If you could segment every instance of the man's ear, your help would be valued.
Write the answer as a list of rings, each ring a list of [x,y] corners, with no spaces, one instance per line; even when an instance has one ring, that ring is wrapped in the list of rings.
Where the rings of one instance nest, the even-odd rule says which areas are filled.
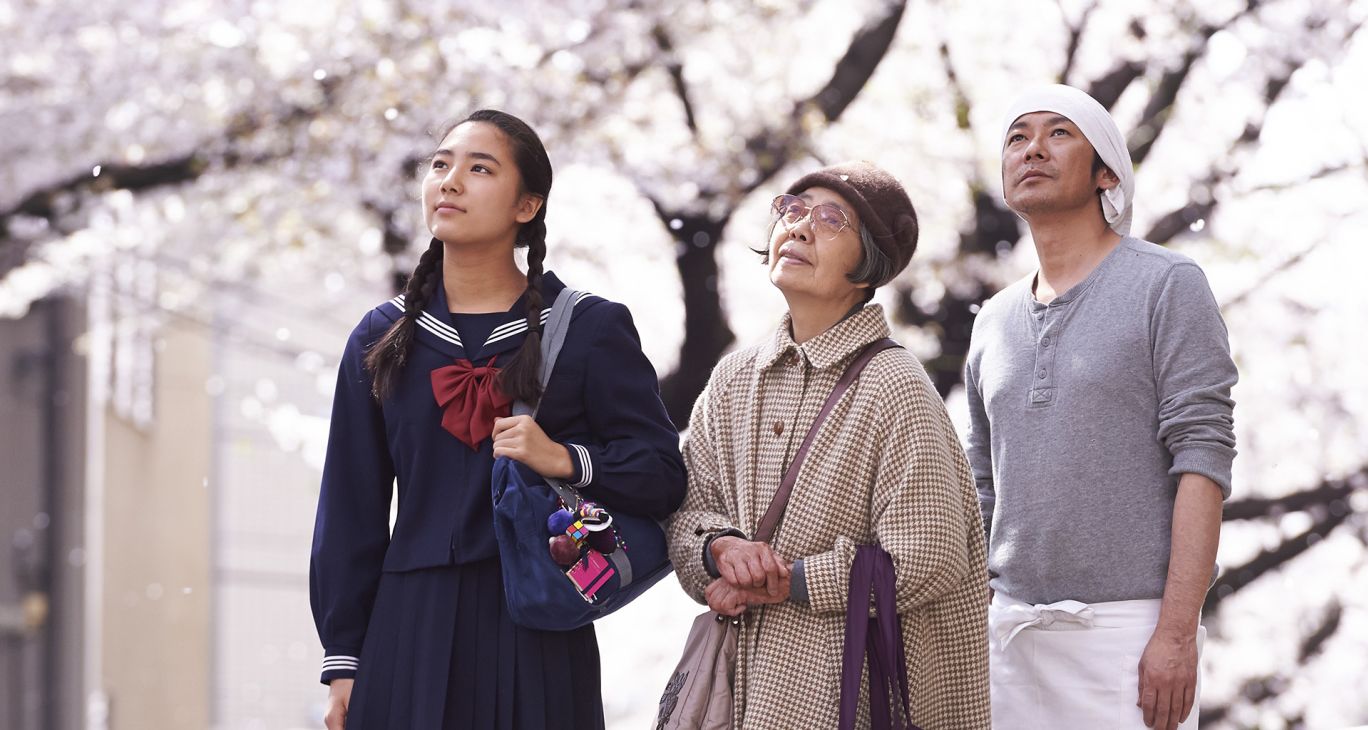
[[[530,222],[538,213],[545,201],[543,197],[529,193],[522,195],[518,205],[516,219],[518,223],[523,224]]]
[[[1097,187],[1102,191],[1109,190],[1119,185],[1120,181],[1119,177],[1108,167],[1103,166],[1098,172],[1096,176]]]

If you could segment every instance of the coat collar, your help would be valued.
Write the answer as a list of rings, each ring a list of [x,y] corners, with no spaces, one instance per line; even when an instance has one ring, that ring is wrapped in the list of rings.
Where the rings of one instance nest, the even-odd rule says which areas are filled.
[[[444,287],[438,286],[434,295],[418,318],[415,336],[419,342],[454,359],[469,359],[473,361],[482,361],[503,353],[515,351],[526,338],[528,329],[525,311],[527,293],[522,294],[509,309],[484,343],[467,343],[462,341],[458,332],[450,325],[449,312]],[[541,290],[545,306],[540,314],[543,325],[549,316],[551,305],[565,286],[554,273],[548,271],[542,276]],[[406,309],[402,293],[381,306],[382,312],[392,321],[398,319]],[[579,301],[589,294],[582,292]]]
[[[839,364],[871,342],[889,336],[890,330],[881,305],[875,304],[866,306],[837,323],[824,332],[802,344],[795,343],[791,333],[791,315],[786,313],[769,341],[763,345],[755,361],[756,369],[762,371],[772,367],[789,353],[796,353],[806,359],[815,369],[822,370]]]

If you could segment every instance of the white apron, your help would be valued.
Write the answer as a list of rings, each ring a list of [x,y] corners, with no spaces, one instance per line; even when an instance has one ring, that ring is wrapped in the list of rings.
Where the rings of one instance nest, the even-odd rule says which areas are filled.
[[[1044,605],[1026,604],[997,591],[989,606],[990,682],[993,729],[998,730],[1021,728],[1056,728],[1060,730],[1096,730],[1106,728],[1145,728],[1142,711],[1138,704],[1138,663],[1157,623],[1161,603],[1159,599],[1121,601],[1086,604],[1073,600]],[[1197,729],[1201,682],[1200,663],[1193,708],[1180,730]],[[1206,630],[1199,625],[1196,639],[1199,663]]]

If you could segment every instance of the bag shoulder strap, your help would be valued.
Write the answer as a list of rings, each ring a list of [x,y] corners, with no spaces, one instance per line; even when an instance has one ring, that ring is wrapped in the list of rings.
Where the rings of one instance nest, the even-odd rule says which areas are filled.
[[[911,724],[909,693],[901,623],[896,604],[896,574],[892,557],[877,545],[859,545],[850,569],[842,660],[838,730],[852,730],[856,725],[863,673],[868,665],[868,707],[872,728],[917,729]],[[878,618],[871,618],[871,593]]]
[[[539,377],[544,393],[548,385],[557,359],[566,339],[573,310],[576,303],[582,296],[580,292],[566,287],[560,293],[553,304],[542,334],[541,349],[541,361]],[[633,569],[625,550],[617,550],[606,556],[617,570],[620,588],[626,588],[634,581]],[[557,495],[565,505],[573,509],[583,501],[583,497],[577,489],[559,479],[545,478],[545,482]],[[519,402],[514,405],[514,414],[526,413],[535,417],[538,408],[529,408],[526,403]]]
[[[883,338],[868,344],[849,365],[830,393],[801,444],[766,512],[760,521],[758,529],[753,539],[762,542],[770,541],[785,510],[790,496],[798,477],[801,466],[826,419],[844,394],[873,357],[884,350],[902,346],[890,338]]]
[[[539,370],[539,380],[544,392],[548,384],[558,356],[564,344],[574,306],[581,294],[577,291],[567,287],[560,292],[552,306],[547,322],[543,328],[541,344],[541,362]],[[577,490],[560,480],[547,478],[546,482],[567,505],[573,506],[582,501],[582,497]],[[516,415],[529,415],[535,418],[538,408],[519,400],[513,404],[512,413]]]

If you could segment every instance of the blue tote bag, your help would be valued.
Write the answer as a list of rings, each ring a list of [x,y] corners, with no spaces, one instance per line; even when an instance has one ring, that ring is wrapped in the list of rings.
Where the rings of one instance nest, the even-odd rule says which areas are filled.
[[[545,478],[515,460],[503,456],[493,463],[492,488],[495,536],[499,549],[506,600],[512,620],[523,627],[541,630],[570,630],[584,626],[626,605],[672,571],[662,527],[656,520],[590,506],[577,490],[558,480]],[[567,333],[576,293],[566,287],[555,300],[543,334],[540,379],[545,388]],[[571,565],[562,566],[551,556],[549,540],[563,533],[568,536],[578,556]],[[587,539],[590,530],[609,532],[595,541],[602,548],[602,538],[611,540],[611,551],[595,549]],[[535,410],[520,401],[514,404],[513,414],[535,415]]]

